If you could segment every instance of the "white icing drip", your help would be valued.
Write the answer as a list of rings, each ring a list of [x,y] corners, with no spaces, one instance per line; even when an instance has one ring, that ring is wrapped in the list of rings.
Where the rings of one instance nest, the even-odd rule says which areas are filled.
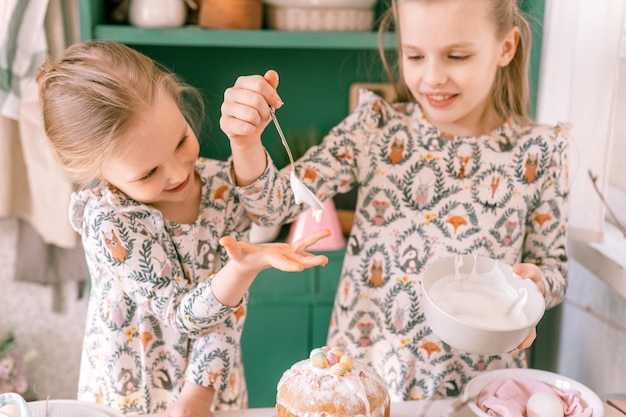
[[[455,276],[457,276],[459,275],[460,267],[463,266],[463,257],[461,256],[457,256],[456,255],[454,265],[455,263]]]
[[[366,413],[366,417],[371,417],[370,403],[367,397],[366,390],[364,385],[362,381],[356,374],[356,372],[360,372],[357,368],[353,368],[353,370],[348,372],[343,376],[345,383],[353,387],[356,392],[356,395],[360,398],[363,403],[365,407]]]
[[[472,271],[472,275],[474,275],[474,276],[478,274],[477,269],[477,263],[478,265],[477,259],[477,255],[474,255],[474,265]]]

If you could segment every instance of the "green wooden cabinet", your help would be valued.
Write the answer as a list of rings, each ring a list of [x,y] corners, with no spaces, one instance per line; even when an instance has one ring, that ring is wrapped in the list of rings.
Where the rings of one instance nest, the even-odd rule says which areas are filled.
[[[248,384],[250,407],[271,407],[275,405],[276,387],[282,373],[294,363],[307,357],[311,349],[325,345],[330,315],[344,254],[343,250],[323,252],[329,259],[327,266],[308,269],[299,273],[289,273],[272,270],[266,270],[257,277],[250,290],[248,309],[248,314],[242,339],[242,347],[246,378]]]

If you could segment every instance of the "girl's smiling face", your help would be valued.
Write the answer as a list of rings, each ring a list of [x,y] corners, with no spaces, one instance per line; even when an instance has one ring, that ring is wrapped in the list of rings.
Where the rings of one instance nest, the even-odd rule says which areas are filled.
[[[497,39],[495,26],[489,15],[489,0],[450,0],[428,1],[399,0],[397,4],[397,17],[401,48],[400,60],[403,78],[408,88],[421,107],[428,121],[444,133],[462,136],[471,136],[489,132],[503,122],[496,113],[492,101],[492,88],[498,67],[507,65],[514,56],[520,32],[515,26],[503,39]]]
[[[104,159],[101,171],[101,178],[113,185],[131,198],[143,203],[150,204],[159,209],[166,205],[173,203],[177,204],[195,201],[194,192],[197,188],[197,179],[195,175],[195,166],[199,151],[198,140],[174,101],[168,94],[162,93],[155,102],[129,130],[123,141],[125,147],[122,151]]]

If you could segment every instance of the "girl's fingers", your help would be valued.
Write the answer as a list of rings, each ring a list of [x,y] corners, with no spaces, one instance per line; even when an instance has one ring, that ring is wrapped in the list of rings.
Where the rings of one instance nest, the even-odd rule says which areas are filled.
[[[289,272],[297,272],[309,267],[320,266],[325,266],[328,262],[327,257],[322,255],[312,255],[308,254],[305,256],[290,253],[282,255],[269,257],[271,258],[270,263],[274,268]]]
[[[221,106],[221,110],[222,114],[246,121],[256,124],[269,118],[269,107],[265,98],[260,93],[249,90],[232,88],[225,94],[225,98]]]
[[[224,236],[219,241],[220,245],[224,246],[229,254],[231,258],[240,258],[244,257],[249,254],[254,252],[254,245],[244,241],[238,241],[230,236]]]
[[[237,240],[230,236],[225,236],[219,239],[219,244],[227,248],[230,248],[237,244]]]
[[[517,349],[521,350],[530,347],[536,338],[536,328],[534,328],[524,341],[521,342],[517,347]]]
[[[306,267],[317,266],[325,266],[328,262],[328,258],[323,255],[315,255],[308,252],[293,252],[282,255],[296,262],[302,263],[301,264]]]
[[[265,73],[264,77],[268,82],[274,89],[274,94],[268,98],[268,102],[273,108],[277,109],[282,107],[283,103],[281,99],[276,92],[278,85],[279,81],[279,77],[277,72],[273,70],[269,70]]]
[[[296,252],[300,252],[322,239],[327,237],[331,235],[331,231],[328,229],[324,229],[313,233],[300,239],[293,243],[293,247]]]
[[[546,292],[546,288],[542,278],[543,278],[543,274],[540,268],[533,264],[526,263],[522,263],[513,265],[513,272],[520,276],[524,278],[531,279],[537,286],[540,290],[545,297]]]
[[[276,257],[270,257],[270,265],[275,268],[287,272],[299,272],[303,270],[304,266],[299,262],[293,260],[287,257],[281,256]]]
[[[259,93],[264,99],[268,106],[278,108],[282,105],[282,101],[276,90],[278,83],[278,75],[275,71],[271,70],[265,74],[269,76],[269,80],[260,75],[256,75],[239,77],[236,82],[234,87]]]
[[[239,76],[236,80],[234,86],[238,88],[242,88],[251,90],[260,91],[266,85],[270,85],[267,81],[263,76],[255,74],[256,75]]]
[[[308,256],[300,258],[299,262],[306,267],[319,266],[323,266],[327,265],[328,261],[328,257],[321,255],[316,255],[314,256]]]
[[[536,265],[527,263],[517,264],[513,265],[513,271],[517,274],[523,277],[531,279],[535,281],[541,279],[542,275],[541,270]]]
[[[232,138],[241,136],[246,137],[253,135],[259,127],[252,123],[244,121],[235,117],[229,116],[223,114],[220,120],[220,127],[228,136]]]
[[[279,77],[278,73],[274,70],[269,69],[264,75],[264,77],[275,89],[278,87]]]
[[[263,115],[259,108],[255,107],[255,101],[251,96],[247,102],[232,100],[225,100],[221,106],[221,111],[222,115],[255,124],[259,124],[263,119]]]

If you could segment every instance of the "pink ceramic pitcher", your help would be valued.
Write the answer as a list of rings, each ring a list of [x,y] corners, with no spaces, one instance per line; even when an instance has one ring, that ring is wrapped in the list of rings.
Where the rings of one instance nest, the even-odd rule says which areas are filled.
[[[346,246],[346,242],[341,227],[335,206],[332,198],[323,201],[323,211],[320,222],[316,222],[315,218],[312,214],[310,208],[299,215],[291,225],[286,241],[292,243],[303,237],[320,230],[328,228],[331,232],[331,236],[323,239],[308,248],[308,250],[318,251],[333,250],[337,250]]]

